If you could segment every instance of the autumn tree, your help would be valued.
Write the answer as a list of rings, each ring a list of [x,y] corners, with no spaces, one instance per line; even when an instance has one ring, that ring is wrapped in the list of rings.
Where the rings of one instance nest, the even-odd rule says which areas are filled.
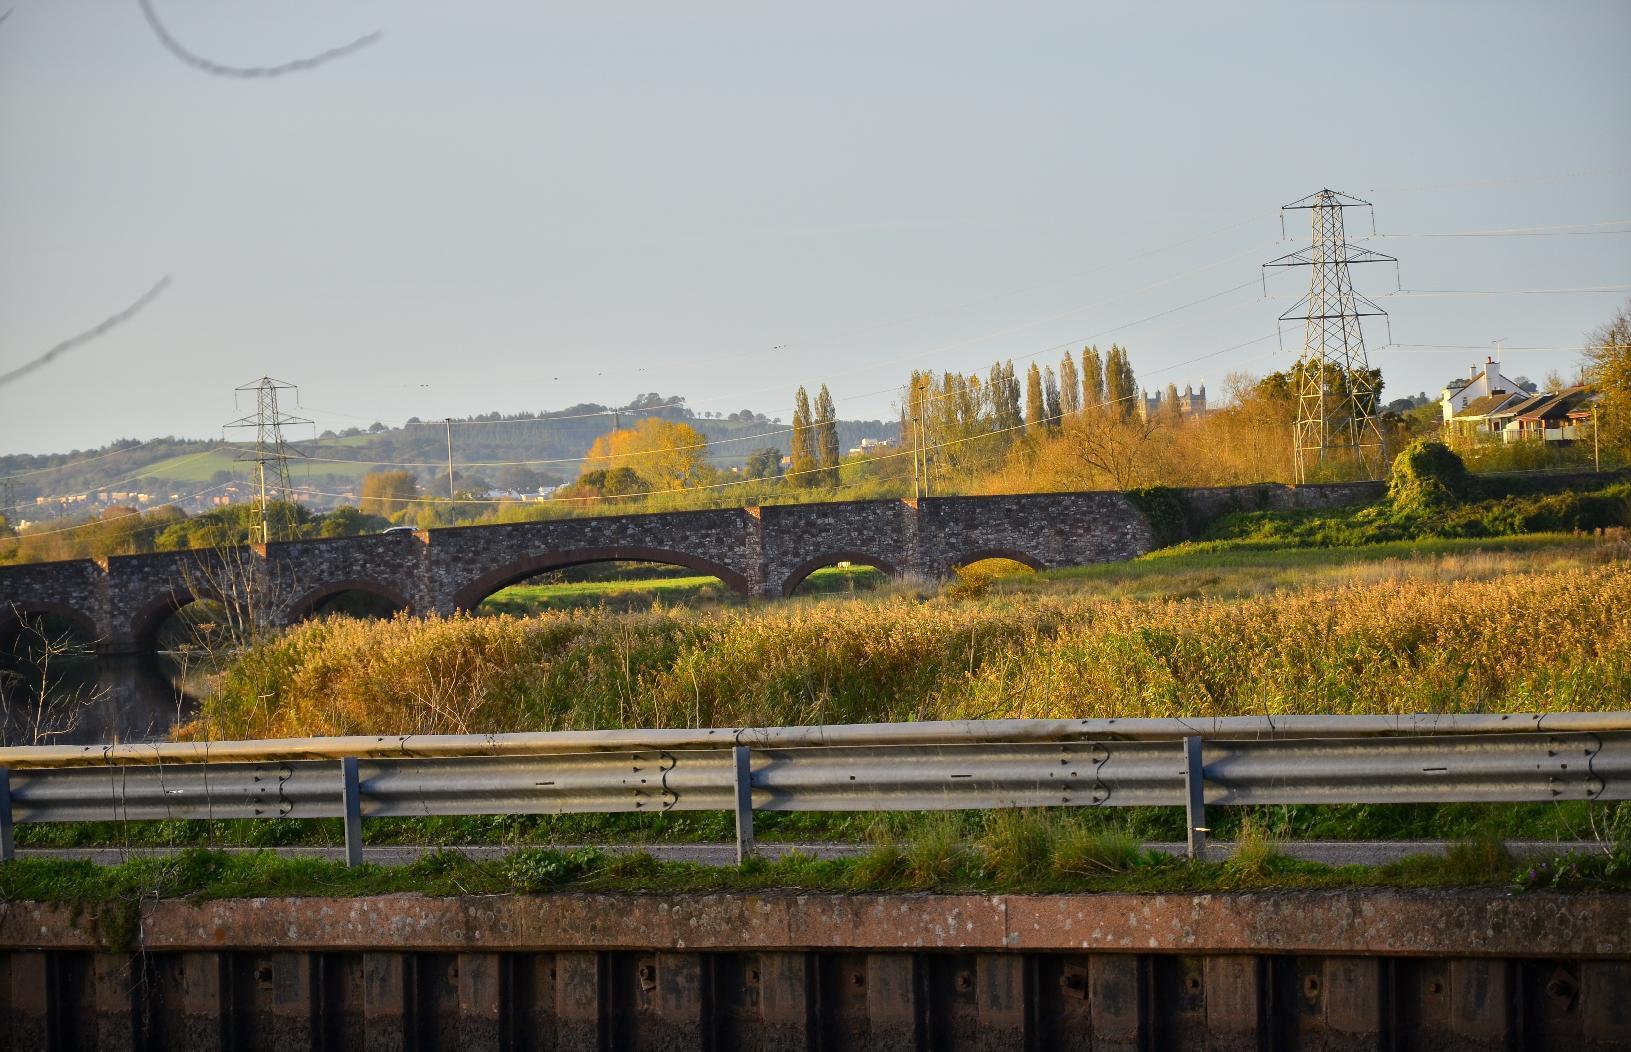
[[[1105,359],[1105,400],[1109,414],[1114,417],[1125,420],[1133,419],[1137,414],[1137,389],[1135,377],[1126,351],[1113,343]]]
[[[1074,359],[1070,351],[1066,350],[1059,365],[1058,386],[1061,416],[1068,417],[1077,415],[1082,405],[1080,381]]]
[[[1045,367],[1043,371],[1043,386],[1044,420],[1047,429],[1056,431],[1062,417],[1060,388],[1051,367]]]
[[[995,363],[990,372],[988,387],[994,429],[1012,435],[1024,422],[1022,410],[1019,384],[1015,375],[1012,361]]]
[[[389,518],[393,515],[410,507],[419,494],[419,484],[413,473],[399,470],[391,471],[370,472],[362,477],[360,493],[360,508],[365,513]]]
[[[1618,310],[1614,317],[1590,335],[1585,356],[1584,380],[1598,392],[1597,419],[1602,444],[1610,448],[1631,452],[1631,301]]]
[[[1182,415],[1178,391],[1175,384],[1169,382],[1165,389],[1161,414],[1163,422],[1172,425],[1179,423]]]
[[[836,413],[834,404],[827,387],[823,383],[815,400],[813,424],[815,449],[819,480],[826,486],[837,486],[839,479],[840,445],[836,427]]]
[[[1027,433],[1034,434],[1042,429],[1045,418],[1044,394],[1040,370],[1033,361],[1028,368],[1026,379],[1024,418]]]
[[[676,491],[699,484],[706,471],[707,440],[697,429],[683,422],[648,415],[633,427],[614,430],[597,437],[584,458],[583,474],[598,470],[607,472],[608,487],[612,474],[625,467],[641,481],[636,487],[622,475],[623,484],[634,486],[618,495],[644,490]]]
[[[790,475],[796,485],[803,487],[815,486],[819,480],[816,471],[818,466],[815,442],[814,423],[808,396],[804,386],[797,389],[792,423]]]
[[[1081,356],[1081,398],[1083,411],[1092,414],[1099,414],[1105,411],[1106,393],[1104,365],[1097,346],[1085,346]]]

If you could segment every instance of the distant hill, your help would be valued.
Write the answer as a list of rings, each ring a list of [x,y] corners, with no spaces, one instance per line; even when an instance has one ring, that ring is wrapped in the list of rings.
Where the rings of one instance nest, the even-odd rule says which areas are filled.
[[[653,415],[690,424],[708,437],[712,461],[721,468],[741,464],[754,450],[770,447],[789,450],[788,425],[748,411],[716,417],[699,415],[685,406],[683,398],[647,394],[622,407],[582,404],[555,411],[506,415],[493,413],[452,421],[456,478],[462,487],[479,478],[500,487],[520,476],[497,465],[518,462],[535,476],[526,480],[546,486],[576,477],[582,457],[599,434]],[[145,493],[155,505],[234,479],[247,479],[249,466],[239,460],[241,452],[218,441],[167,437],[144,442],[121,440],[103,448],[58,454],[0,456],[0,480],[10,476],[18,506],[33,505],[35,497],[107,492],[108,500],[92,499],[91,503],[119,503],[113,493]],[[314,440],[291,435],[294,447],[307,456],[291,460],[292,482],[314,492],[312,504],[340,503],[333,495],[353,490],[363,473],[402,467],[432,486],[446,479],[447,426],[443,420],[412,420],[399,427],[371,426],[324,432]],[[841,448],[852,448],[863,438],[894,438],[899,430],[895,421],[837,421]],[[41,517],[72,509],[40,509]]]

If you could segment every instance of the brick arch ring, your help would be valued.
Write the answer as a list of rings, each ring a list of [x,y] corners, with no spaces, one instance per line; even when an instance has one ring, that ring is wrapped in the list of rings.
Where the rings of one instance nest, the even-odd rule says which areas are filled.
[[[348,592],[360,592],[381,598],[410,614],[415,612],[409,599],[396,589],[380,582],[364,579],[346,579],[327,583],[306,593],[286,607],[283,618],[284,623],[292,625],[312,615],[323,602],[335,596]]]
[[[807,560],[794,569],[784,580],[779,593],[784,597],[791,597],[798,586],[816,570],[842,562],[856,563],[872,567],[881,571],[891,578],[895,578],[897,571],[893,564],[876,556],[858,552],[841,551],[829,553]]]
[[[1042,562],[1023,552],[1014,549],[996,548],[976,550],[962,555],[951,563],[952,569],[961,568],[986,559],[1004,559],[1020,563],[1034,570],[1040,571],[1047,568]]]

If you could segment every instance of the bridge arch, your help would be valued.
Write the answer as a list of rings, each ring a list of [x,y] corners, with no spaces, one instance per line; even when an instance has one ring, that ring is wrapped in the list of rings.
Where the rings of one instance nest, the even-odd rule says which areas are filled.
[[[750,595],[749,582],[745,575],[731,568],[704,558],[680,551],[640,546],[612,546],[575,549],[541,554],[513,561],[483,574],[457,590],[452,598],[456,609],[473,610],[489,596],[507,587],[543,573],[591,563],[625,561],[662,563],[679,566],[717,577],[734,591],[744,596]]]
[[[896,567],[887,560],[867,553],[848,551],[836,551],[812,558],[800,564],[785,577],[780,588],[780,596],[789,598],[805,580],[818,569],[844,562],[872,567],[893,579],[897,574]]]
[[[159,631],[170,617],[191,604],[202,601],[214,601],[233,608],[240,621],[248,621],[248,612],[242,603],[225,597],[213,588],[173,588],[149,600],[139,607],[128,623],[129,637],[139,651],[158,652]]]
[[[0,606],[0,650],[8,649],[20,633],[27,619],[36,616],[50,616],[60,618],[69,623],[85,643],[96,643],[101,641],[103,635],[93,617],[70,605],[51,601],[17,601]]]
[[[381,582],[365,579],[344,579],[330,582],[311,590],[289,603],[283,614],[283,624],[292,625],[318,614],[323,604],[327,601],[347,593],[358,593],[383,600],[398,609],[410,613],[416,613],[410,600],[398,590]]]
[[[959,569],[987,559],[1004,559],[1019,563],[1037,571],[1047,569],[1046,565],[1034,557],[1020,550],[1005,548],[983,548],[968,552],[953,560],[950,565],[950,569]]]

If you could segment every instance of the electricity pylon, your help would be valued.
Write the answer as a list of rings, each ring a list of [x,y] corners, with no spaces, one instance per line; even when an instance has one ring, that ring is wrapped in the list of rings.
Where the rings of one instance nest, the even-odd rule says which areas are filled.
[[[293,500],[288,465],[289,456],[306,456],[300,450],[287,444],[282,429],[289,425],[311,425],[311,420],[283,413],[278,406],[279,391],[299,391],[295,386],[267,377],[234,389],[238,393],[254,392],[256,400],[256,413],[226,424],[224,431],[254,428],[255,448],[242,450],[237,460],[254,464],[259,523],[251,528],[251,543],[268,543],[278,538],[278,525],[288,527],[289,523],[276,523],[269,509],[274,500],[286,505]]]
[[[1385,439],[1377,420],[1380,380],[1369,368],[1360,321],[1363,316],[1387,316],[1374,302],[1355,292],[1348,268],[1352,263],[1397,262],[1396,257],[1346,244],[1343,211],[1346,207],[1370,207],[1370,203],[1327,189],[1282,207],[1282,225],[1285,210],[1309,210],[1312,233],[1311,245],[1262,265],[1266,267],[1311,267],[1309,293],[1278,320],[1305,320],[1304,348],[1293,373],[1299,403],[1294,430],[1294,470],[1297,483],[1306,482],[1312,468],[1353,463],[1365,477],[1377,478],[1386,464]]]

